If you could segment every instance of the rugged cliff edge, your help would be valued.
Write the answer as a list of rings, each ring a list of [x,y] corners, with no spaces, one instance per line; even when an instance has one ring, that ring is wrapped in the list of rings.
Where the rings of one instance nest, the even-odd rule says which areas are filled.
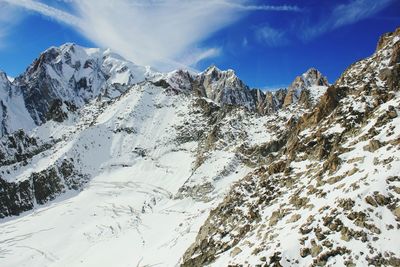
[[[306,109],[312,107],[320,96],[320,92],[326,90],[328,83],[319,71],[311,69],[295,80],[288,90],[284,89],[274,92],[264,92],[250,88],[241,81],[232,70],[223,71],[213,66],[198,74],[182,70],[165,73],[158,72],[149,67],[138,66],[107,50],[83,47],[70,43],[57,47],[52,47],[43,52],[27,69],[24,73],[11,82],[3,72],[0,73],[0,118],[1,122],[0,155],[0,179],[2,185],[0,217],[15,215],[31,209],[37,204],[42,204],[66,192],[70,187],[65,185],[65,178],[58,171],[50,173],[52,177],[43,179],[47,192],[46,198],[38,200],[34,192],[40,189],[31,176],[55,168],[65,161],[73,165],[75,184],[79,185],[73,189],[81,189],[91,175],[76,162],[71,162],[74,156],[64,155],[55,162],[37,170],[28,167],[47,153],[66,143],[68,134],[77,133],[94,125],[97,117],[111,103],[118,105],[119,99],[133,90],[144,90],[151,85],[167,93],[188,96],[206,110],[203,120],[210,120],[193,133],[189,133],[198,126],[197,122],[188,123],[185,135],[197,134],[197,137],[181,136],[182,141],[186,139],[199,142],[199,149],[195,167],[196,169],[210,149],[215,147],[213,139],[220,133],[223,119],[239,110],[247,117],[270,114],[271,118],[283,116],[274,114],[281,110],[291,109],[298,110],[300,115]],[[68,133],[54,133],[51,127],[72,128]],[[245,130],[239,130],[243,132],[240,140],[244,142],[248,135]],[[242,143],[240,150],[253,149]],[[19,172],[24,168],[28,168],[30,172]],[[25,196],[20,199],[14,195]]]
[[[225,266],[313,266],[332,265],[361,266],[371,265],[400,266],[400,260],[398,240],[400,236],[400,119],[398,115],[400,103],[400,28],[393,33],[385,34],[379,42],[377,50],[371,57],[353,64],[343,74],[322,96],[314,108],[296,120],[289,122],[287,128],[287,141],[271,164],[261,166],[236,183],[220,205],[212,211],[197,235],[196,240],[183,256],[182,266],[202,266],[206,265]]]
[[[20,76],[11,82],[4,73],[0,73],[0,225],[0,253],[0,265],[9,266],[67,266],[94,265],[235,266],[400,265],[400,222],[400,152],[400,29],[382,36],[373,55],[350,66],[332,86],[319,71],[312,68],[296,78],[288,88],[270,92],[250,88],[231,70],[222,71],[213,66],[200,73],[179,70],[167,73],[136,65],[107,50],[85,48],[72,44],[49,48]]]

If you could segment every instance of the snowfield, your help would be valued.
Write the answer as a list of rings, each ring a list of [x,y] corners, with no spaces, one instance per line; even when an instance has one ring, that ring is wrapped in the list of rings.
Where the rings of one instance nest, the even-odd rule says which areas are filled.
[[[200,227],[211,209],[218,203],[229,188],[231,183],[246,175],[250,168],[232,165],[233,171],[221,179],[212,180],[231,163],[235,161],[235,153],[228,151],[217,151],[208,157],[206,164],[196,170],[192,169],[198,142],[177,143],[177,126],[186,124],[192,115],[190,108],[190,98],[185,95],[171,95],[162,89],[150,85],[136,86],[100,112],[94,104],[82,110],[82,114],[61,124],[47,123],[35,130],[33,134],[42,137],[65,138],[52,148],[52,152],[44,152],[34,157],[32,163],[4,176],[9,181],[23,181],[33,170],[40,171],[50,166],[60,158],[72,158],[79,163],[80,171],[94,176],[81,192],[70,191],[47,204],[40,206],[19,216],[0,220],[1,251],[0,266],[151,266],[155,265],[170,266],[178,265],[182,254],[193,241]],[[176,198],[179,189],[186,183],[194,185],[212,181],[213,188],[208,201],[197,201],[191,198]]]
[[[93,179],[88,187],[77,195],[70,198],[60,199],[18,219],[2,223],[1,230],[2,241],[0,247],[0,251],[3,256],[0,260],[2,266],[136,266],[155,265],[174,266],[178,264],[180,257],[194,239],[198,229],[206,217],[211,203],[204,204],[189,199],[179,200],[172,200],[173,193],[186,178],[173,172],[167,174],[165,170],[144,161],[133,166],[117,170],[107,171]],[[179,155],[173,159],[179,161]]]
[[[248,88],[231,70],[222,71],[214,66],[198,74],[180,70],[164,74],[126,61],[109,50],[83,48],[72,44],[46,50],[24,73],[12,82],[0,71],[0,266],[52,266],[180,266],[184,267],[227,266],[400,266],[400,92],[400,42],[399,30],[382,36],[376,52],[370,58],[352,64],[332,86],[318,70],[312,68],[296,78],[288,88],[266,93]]]

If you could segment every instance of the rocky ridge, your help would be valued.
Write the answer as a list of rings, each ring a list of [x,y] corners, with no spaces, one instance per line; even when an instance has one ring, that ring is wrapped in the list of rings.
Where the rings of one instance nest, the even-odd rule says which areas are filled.
[[[252,135],[242,130],[244,117],[256,117],[260,114],[270,114],[271,120],[283,121],[287,119],[287,109],[300,109],[298,115],[305,111],[294,103],[292,108],[287,104],[284,111],[282,108],[288,91],[284,89],[274,92],[264,92],[250,88],[239,79],[232,70],[222,71],[213,66],[201,73],[197,74],[182,70],[165,73],[160,73],[148,67],[141,67],[125,60],[108,50],[84,48],[74,44],[66,44],[60,47],[52,47],[45,51],[27,69],[27,71],[10,83],[5,73],[1,72],[1,89],[2,135],[0,149],[0,178],[4,183],[12,181],[17,169],[26,166],[35,161],[34,158],[47,153],[63,143],[70,133],[59,136],[50,133],[49,127],[59,124],[74,125],[78,126],[72,132],[77,132],[93,125],[96,119],[90,116],[98,116],[107,105],[116,102],[134,86],[155,86],[164,89],[166,93],[190,95],[199,98],[194,105],[206,110],[200,112],[205,117],[200,120],[209,122],[198,129],[196,139],[191,132],[189,137],[181,136],[181,140],[199,141],[199,146],[195,169],[201,164],[209,149],[217,147],[214,140],[224,139],[224,147],[228,148],[229,140],[233,140],[237,144],[242,141],[241,145],[236,145],[229,148],[246,154],[245,160],[253,165],[258,163],[247,159],[249,153],[256,154],[261,148],[256,148],[246,140]],[[238,124],[237,129],[241,132],[236,135],[226,136],[220,129],[228,132],[232,130],[225,127],[226,117]],[[304,76],[304,84],[296,90],[301,94],[316,82],[309,79],[309,71]],[[9,191],[11,187],[7,186],[4,190],[4,208],[14,205]],[[21,205],[21,210],[15,209],[11,212],[2,212],[8,215],[16,215],[33,207],[32,205]],[[194,126],[189,124],[187,132],[192,131]],[[82,177],[88,175],[83,171]],[[46,132],[43,137],[42,128]],[[304,98],[303,105],[308,99]],[[29,175],[22,179],[29,179]]]
[[[43,265],[44,258],[19,249],[37,244],[37,240],[45,237],[38,233],[20,241],[11,216],[22,215],[15,219],[15,223],[39,226],[55,234],[76,232],[68,222],[80,221],[82,235],[72,235],[78,246],[69,248],[77,263],[97,259],[75,251],[86,251],[104,241],[116,242],[128,232],[135,243],[121,248],[134,246],[142,258],[135,258],[139,264],[154,264],[160,261],[167,265],[180,263],[184,266],[225,265],[251,266],[258,265],[272,266],[342,264],[398,265],[399,201],[398,194],[399,150],[399,31],[382,36],[374,56],[353,64],[332,87],[318,70],[311,69],[296,79],[289,88],[267,93],[249,88],[230,70],[224,72],[213,66],[199,74],[181,70],[163,74],[128,62],[108,50],[88,49],[70,44],[47,50],[19,77],[11,83],[0,74],[4,90],[1,96],[3,136],[0,140],[0,217],[9,217],[10,223],[3,224],[4,240],[13,240],[10,245],[0,243],[0,250],[19,257],[5,257],[9,265],[20,265],[29,260],[34,265]],[[63,262],[67,257],[53,249],[58,240],[46,237],[48,244],[41,244],[42,255],[53,264],[74,266],[73,262]],[[30,122],[20,129],[14,122],[19,115],[12,107],[19,102],[19,109]],[[54,229],[46,216],[56,217],[63,218]],[[152,238],[155,230],[158,239],[166,243],[160,246]],[[164,219],[162,231],[153,222]],[[70,197],[68,202],[60,201],[61,196]],[[91,194],[95,196],[89,201],[84,198]]]
[[[273,113],[283,106],[287,106],[296,100],[304,90],[315,85],[328,86],[327,81],[319,77],[313,77],[310,69],[302,77],[302,84],[293,83],[289,89],[265,93],[257,89],[251,89],[240,80],[232,70],[222,71],[213,66],[201,73],[197,74],[182,70],[165,73],[158,72],[149,67],[142,67],[126,60],[109,50],[104,50],[93,48],[86,48],[69,43],[59,47],[51,47],[40,55],[27,69],[24,73],[10,82],[4,72],[0,74],[0,86],[2,93],[0,100],[2,104],[2,136],[20,129],[31,130],[36,126],[52,119],[62,121],[66,119],[69,113],[74,112],[86,104],[99,98],[105,100],[113,99],[125,92],[133,85],[147,81],[163,88],[207,98],[220,105],[233,105],[242,106],[251,111],[256,111],[262,114]],[[16,116],[24,117],[23,123],[14,125],[18,120]],[[289,100],[294,91],[296,96],[294,101]],[[318,71],[314,70],[314,75],[321,75]],[[307,102],[305,96],[303,101]],[[23,114],[13,114],[19,112]],[[13,108],[14,104],[17,108]]]
[[[235,184],[224,200],[210,215],[200,230],[194,244],[186,251],[181,266],[202,266],[206,265],[225,266],[325,266],[341,265],[350,266],[366,265],[381,266],[398,266],[400,262],[398,241],[400,227],[398,175],[400,163],[399,152],[400,123],[398,115],[400,100],[399,56],[400,30],[382,37],[374,55],[349,67],[338,80],[322,96],[315,108],[289,124],[286,142],[272,163],[260,167]]]

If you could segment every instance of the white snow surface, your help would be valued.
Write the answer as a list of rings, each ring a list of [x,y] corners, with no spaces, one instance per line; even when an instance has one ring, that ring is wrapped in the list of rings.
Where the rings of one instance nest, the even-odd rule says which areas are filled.
[[[2,127],[0,131],[0,136],[6,133],[10,133],[15,131],[19,129],[25,129],[29,130],[33,129],[35,125],[32,119],[25,106],[25,103],[21,91],[17,88],[12,85],[6,74],[0,71],[0,116],[3,120],[2,123]]]
[[[78,162],[81,172],[93,176],[82,192],[71,191],[42,206],[36,205],[34,209],[19,216],[0,220],[0,266],[176,266],[188,246],[193,242],[199,228],[207,217],[211,208],[215,207],[233,183],[248,173],[251,169],[235,163],[235,151],[216,151],[208,156],[206,167],[193,169],[197,142],[176,143],[177,126],[182,125],[193,116],[190,109],[191,97],[184,94],[170,94],[161,88],[147,83],[135,86],[112,103],[103,107],[97,102],[84,107],[77,116],[62,123],[48,122],[32,131],[32,136],[38,136],[44,141],[61,138],[62,140],[51,149],[33,157],[31,164],[15,168],[11,166],[3,167],[4,179],[11,181],[21,181],[27,179],[32,172],[38,172],[52,166],[58,159],[71,158]],[[211,182],[214,188],[206,202],[189,198],[174,198],[182,185],[200,185],[207,181]],[[230,165],[232,169],[225,177],[219,174]]]
[[[72,99],[82,107],[76,114],[71,113],[68,119],[61,123],[49,121],[36,128],[25,107],[22,95],[4,74],[0,73],[0,99],[6,107],[9,127],[12,131],[22,128],[30,130],[29,134],[44,143],[57,140],[54,146],[32,157],[27,165],[17,163],[0,167],[2,178],[10,183],[28,180],[30,175],[47,169],[63,159],[74,159],[79,172],[91,177],[82,191],[68,191],[44,205],[35,205],[34,209],[15,217],[0,219],[0,266],[179,266],[183,254],[194,241],[200,228],[209,215],[210,210],[218,205],[233,184],[255,169],[239,160],[238,148],[243,145],[251,149],[260,147],[276,139],[280,128],[284,128],[291,117],[300,117],[305,111],[294,106],[271,115],[261,117],[239,108],[222,119],[218,129],[220,136],[214,148],[204,153],[203,163],[196,167],[203,144],[193,140],[179,141],[183,129],[190,133],[200,129],[206,129],[209,118],[203,117],[192,107],[197,98],[185,93],[189,88],[188,80],[194,78],[194,74],[181,71],[161,74],[148,67],[141,67],[124,60],[109,50],[83,48],[72,44],[67,44],[59,48],[62,52],[54,63],[61,63],[61,69],[52,65],[46,66],[47,74],[59,82],[62,90],[56,91],[62,99]],[[319,220],[328,212],[320,210],[326,205],[336,204],[340,197],[345,196],[355,200],[357,210],[368,209],[363,197],[378,189],[383,194],[387,193],[385,177],[399,175],[400,158],[394,146],[387,144],[373,153],[364,151],[368,141],[359,141],[361,135],[369,130],[376,120],[362,126],[360,135],[350,138],[343,146],[350,151],[339,156],[343,163],[335,174],[328,174],[326,179],[358,169],[335,184],[325,184],[326,197],[309,195],[311,206],[298,209],[290,208],[290,214],[301,215],[298,221],[289,222],[286,214],[267,231],[274,233],[274,242],[268,243],[268,250],[263,250],[255,258],[253,246],[264,246],[263,240],[254,235],[256,230],[264,231],[272,213],[281,209],[280,203],[288,203],[291,195],[307,197],[306,186],[315,186],[312,170],[319,170],[321,162],[308,160],[293,161],[290,166],[303,189],[295,192],[296,187],[285,192],[275,201],[260,211],[261,220],[235,247],[242,251],[232,257],[233,247],[218,256],[212,266],[225,266],[231,263],[247,263],[250,267],[260,263],[260,256],[270,257],[275,249],[282,246],[285,259],[299,259],[298,264],[304,266],[312,264],[312,257],[301,258],[299,254],[299,228],[311,213]],[[215,67],[197,75],[207,75],[205,83],[209,85],[207,95],[214,96],[208,102],[234,94],[240,100],[247,101],[246,88],[231,70],[216,74],[217,82],[213,83]],[[390,250],[399,258],[399,231],[393,231],[382,226],[382,222],[395,224],[393,217],[385,207],[378,207],[377,212],[370,220],[378,225],[382,232],[381,239],[375,244],[383,250]],[[383,143],[400,134],[400,116],[383,127],[375,138]],[[88,76],[92,91],[81,91],[79,96],[74,95],[68,84],[71,79],[77,81]],[[207,191],[199,198],[182,194],[182,188],[205,187]],[[337,121],[322,131],[325,136],[344,132],[345,128]],[[312,101],[317,101],[328,87],[312,85],[309,89]],[[178,93],[155,86],[150,82],[165,78]],[[363,113],[366,106],[349,98],[341,103]],[[399,94],[380,109],[383,114],[391,104],[399,114]],[[355,253],[361,252],[366,247],[357,241],[351,240]],[[109,98],[103,101],[95,98],[111,87],[116,90],[108,93]],[[327,263],[333,265],[344,265],[343,259],[335,257]],[[219,90],[228,81],[229,95]],[[312,128],[299,133],[300,138],[310,135]],[[353,81],[349,79],[337,83],[352,86]],[[99,77],[98,66],[109,78]],[[337,235],[337,244],[348,244]],[[127,89],[121,92],[116,88],[123,84]],[[84,68],[88,61],[96,67]],[[359,188],[349,190],[357,181]],[[383,163],[390,158],[391,164]],[[368,264],[360,259],[359,264]],[[247,209],[245,205],[237,209]],[[219,80],[220,76],[229,78]]]

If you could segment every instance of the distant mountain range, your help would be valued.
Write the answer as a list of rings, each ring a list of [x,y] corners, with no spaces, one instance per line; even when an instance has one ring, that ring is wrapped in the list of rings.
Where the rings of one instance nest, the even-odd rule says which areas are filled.
[[[0,266],[312,266],[400,266],[400,116],[400,29],[381,36],[375,53],[370,57],[352,64],[333,85],[318,70],[311,68],[296,78],[288,88],[267,92],[250,88],[231,70],[222,71],[213,65],[200,74],[184,70],[161,73],[149,67],[139,66],[108,50],[85,48],[71,43],[47,49],[20,76],[11,79],[0,71]]]

